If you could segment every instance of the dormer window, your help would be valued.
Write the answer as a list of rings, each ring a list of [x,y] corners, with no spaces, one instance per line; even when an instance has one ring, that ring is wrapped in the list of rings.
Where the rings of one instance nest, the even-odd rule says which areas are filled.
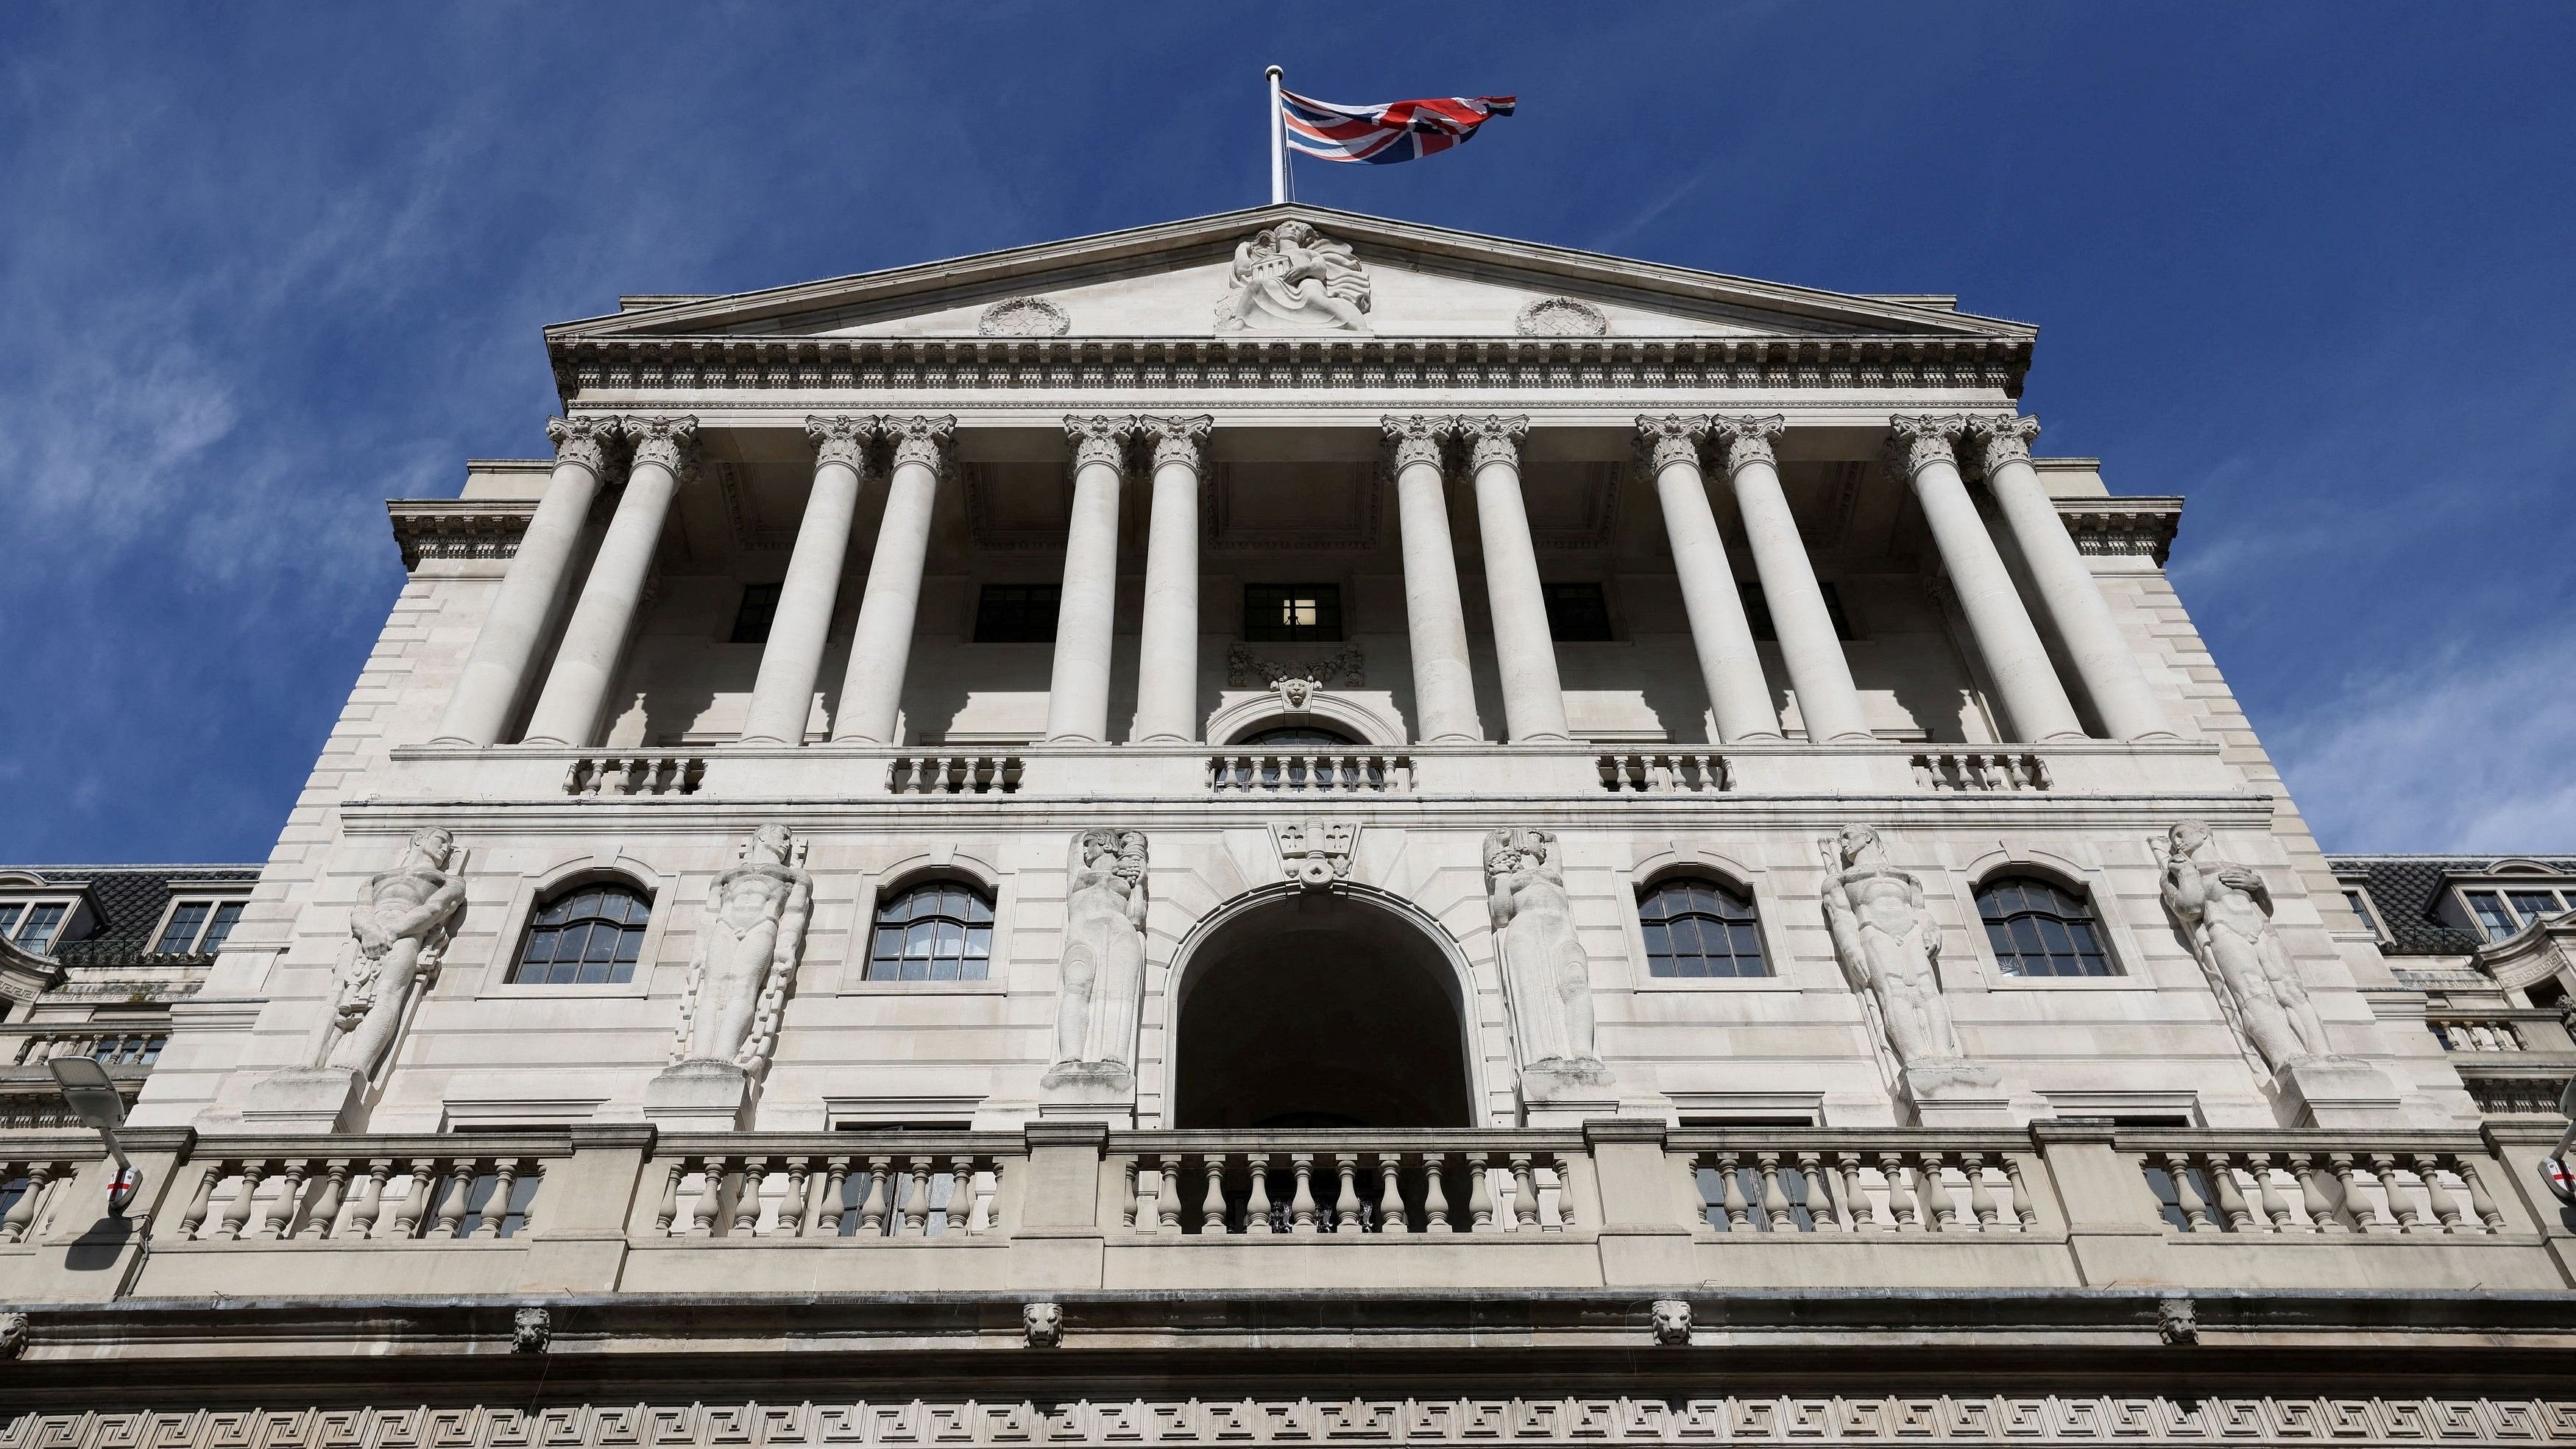
[[[47,954],[55,944],[76,903],[69,900],[33,900],[21,898],[12,900],[0,899],[0,934],[22,949],[34,954]]]
[[[156,954],[212,954],[218,951],[241,918],[245,903],[238,899],[183,899],[174,904],[153,948]]]
[[[2576,891],[2534,886],[2497,886],[2462,888],[2459,895],[2470,916],[2489,941],[2501,941],[2516,934],[2535,922],[2576,908]]]

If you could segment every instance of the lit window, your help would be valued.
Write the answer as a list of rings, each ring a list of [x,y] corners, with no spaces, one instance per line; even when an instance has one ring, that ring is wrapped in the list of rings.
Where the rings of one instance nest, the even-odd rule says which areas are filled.
[[[767,642],[782,588],[778,583],[745,585],[729,637],[729,642],[758,644]]]
[[[182,900],[174,906],[168,922],[153,948],[158,954],[211,954],[218,951],[241,917],[243,906],[241,901],[199,900]]]
[[[1640,917],[1650,972],[1654,977],[1761,977],[1770,975],[1761,947],[1752,903],[1747,897],[1711,879],[1687,877],[1660,882],[1640,903]]]
[[[1341,604],[1337,584],[1246,585],[1243,636],[1249,642],[1337,642],[1343,637]]]
[[[2000,968],[2008,975],[2024,977],[2114,976],[2089,907],[2081,898],[2043,880],[2027,877],[2007,877],[1990,883],[1977,893],[1977,903]]]
[[[1564,642],[1607,642],[1614,638],[1602,584],[1590,582],[1543,583],[1543,599],[1553,640]]]
[[[578,886],[539,908],[532,922],[522,954],[509,979],[521,984],[619,984],[631,982],[650,913],[650,899],[630,888],[612,884]]]
[[[1751,633],[1758,642],[1777,642],[1776,630],[1767,597],[1758,581],[1740,584],[1739,589]],[[1833,582],[1820,582],[1818,586],[1837,638],[1848,641],[1856,637]]]
[[[983,643],[1050,643],[1055,641],[1061,597],[1060,585],[1022,585],[988,584],[981,587],[972,642]]]
[[[956,881],[934,881],[912,886],[878,909],[866,978],[872,980],[984,980],[988,976],[994,916],[992,903],[978,890]]]
[[[0,902],[0,932],[22,949],[38,954],[46,953],[54,943],[54,938],[71,911],[71,903],[56,901]]]
[[[2576,907],[2576,891],[2565,892],[2535,888],[2518,887],[2461,891],[2461,895],[2488,940],[2504,940],[2532,923]]]

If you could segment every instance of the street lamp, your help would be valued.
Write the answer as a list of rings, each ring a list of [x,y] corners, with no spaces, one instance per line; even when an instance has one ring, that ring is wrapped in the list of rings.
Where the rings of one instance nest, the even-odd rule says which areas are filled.
[[[85,1124],[97,1130],[118,1170],[110,1185],[107,1208],[111,1214],[122,1214],[133,1200],[142,1183],[142,1173],[126,1157],[115,1135],[124,1122],[124,1102],[101,1063],[84,1055],[53,1058],[48,1065],[72,1113]]]

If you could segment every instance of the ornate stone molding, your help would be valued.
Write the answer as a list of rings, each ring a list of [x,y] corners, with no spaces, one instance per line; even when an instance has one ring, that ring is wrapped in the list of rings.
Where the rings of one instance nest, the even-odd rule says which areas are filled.
[[[1195,473],[1203,471],[1203,443],[1214,427],[1212,414],[1189,417],[1140,417],[1132,421],[1135,434],[1153,441],[1152,466],[1156,470],[1175,464],[1189,468]]]
[[[1349,244],[1325,238],[1303,221],[1290,220],[1255,235],[1236,246],[1230,271],[1228,295],[1215,308],[1215,330],[1222,334],[1256,327],[1319,328],[1365,333],[1372,301],[1370,280]]]
[[[977,333],[985,337],[1061,337],[1070,330],[1070,315],[1061,307],[1049,301],[1034,297],[1016,297],[997,302],[985,309],[978,318]]]
[[[1418,465],[1442,466],[1444,458],[1444,440],[1447,430],[1447,420],[1426,415],[1381,417],[1382,432],[1392,447],[1397,469]]]
[[[1092,466],[1105,466],[1123,470],[1126,440],[1135,428],[1135,419],[1102,415],[1091,416],[1071,416],[1064,419],[1064,425],[1074,453],[1074,465],[1077,470]]]
[[[482,559],[505,560],[515,556],[520,541],[537,505],[536,500],[392,500],[388,505],[391,527],[407,571],[416,570],[425,559]]]
[[[1459,418],[1452,423],[1453,432],[1469,447],[1471,467],[1479,470],[1494,463],[1518,468],[1520,440],[1527,434],[1528,422],[1526,416],[1487,415]]]
[[[618,427],[614,419],[585,416],[550,418],[545,426],[548,438],[555,444],[557,463],[574,463],[587,468],[595,475],[605,478],[607,474],[609,447],[618,437]]]
[[[1227,659],[1227,683],[1230,688],[1254,688],[1277,685],[1284,680],[1304,680],[1317,687],[1365,688],[1365,657],[1360,645],[1351,641],[1329,655],[1314,659],[1284,661],[1259,658],[1239,645],[1229,649]]]
[[[1286,876],[1308,890],[1322,890],[1349,876],[1362,826],[1358,819],[1316,819],[1273,822],[1269,827]]]
[[[1515,330],[1519,335],[1534,337],[1602,337],[1608,333],[1607,317],[1599,308],[1575,298],[1557,296],[1534,300],[1520,309],[1515,319]]]
[[[675,415],[628,416],[620,421],[620,431],[633,445],[632,463],[659,465],[684,482],[693,473],[697,456],[696,434],[698,425],[695,416]]]
[[[1710,420],[1706,416],[1694,415],[1641,416],[1635,419],[1641,447],[1647,453],[1652,469],[1658,474],[1666,467],[1686,463],[1696,466],[1700,460],[1700,442],[1707,434]]]
[[[1952,415],[1900,415],[1889,418],[1888,458],[1890,470],[1909,480],[1923,468],[1939,463],[1957,464],[1953,438],[1964,429],[1964,418]]]
[[[2141,556],[2151,558],[2160,568],[2167,560],[2178,529],[2183,502],[2180,497],[2121,496],[2113,497],[2060,497],[2052,500],[2081,553],[2093,556]]]
[[[877,420],[879,434],[893,442],[892,465],[896,467],[913,464],[937,470],[943,466],[955,429],[955,417],[916,415],[912,416],[887,416]]]
[[[817,448],[816,467],[839,463],[864,476],[867,471],[867,450],[879,427],[877,417],[861,415],[808,415],[804,425],[805,433]]]
[[[1736,470],[1757,463],[1776,466],[1775,440],[1786,430],[1785,416],[1775,415],[1721,415],[1711,419],[1711,437],[1724,449],[1725,465],[1730,475]]]
[[[2029,445],[2041,432],[2041,424],[2035,416],[2007,415],[1980,415],[1968,418],[1966,426],[1969,436],[1981,445],[1983,469],[1989,473],[2006,464],[2017,461],[2026,463],[2030,461]]]

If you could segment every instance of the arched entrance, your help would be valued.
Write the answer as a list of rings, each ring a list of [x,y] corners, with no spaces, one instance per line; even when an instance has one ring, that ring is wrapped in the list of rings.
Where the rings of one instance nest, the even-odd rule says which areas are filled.
[[[1175,1006],[1174,1080],[1168,1123],[1177,1128],[1333,1127],[1466,1127],[1475,1125],[1462,986],[1447,954],[1419,926],[1393,909],[1346,892],[1286,891],[1232,913],[1189,951]]]

